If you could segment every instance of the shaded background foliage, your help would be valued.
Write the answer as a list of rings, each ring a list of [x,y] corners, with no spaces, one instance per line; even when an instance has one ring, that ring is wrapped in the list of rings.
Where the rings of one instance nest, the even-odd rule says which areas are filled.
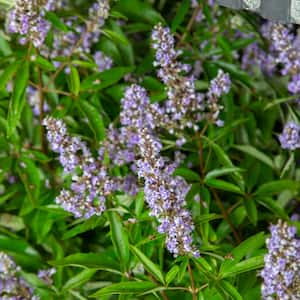
[[[11,256],[22,269],[22,275],[41,299],[86,299],[91,296],[102,299],[260,299],[262,281],[259,274],[264,265],[265,246],[269,225],[282,219],[299,228],[299,183],[298,152],[282,150],[278,137],[287,121],[298,121],[298,95],[290,95],[287,86],[289,78],[280,73],[281,65],[276,66],[270,75],[264,71],[260,60],[251,62],[247,69],[242,63],[249,45],[257,44],[266,54],[270,52],[270,41],[262,36],[260,29],[264,21],[252,14],[227,10],[205,1],[162,1],[111,1],[110,15],[102,28],[100,39],[92,47],[92,52],[82,56],[81,52],[51,60],[30,43],[19,45],[17,36],[6,34],[4,17],[0,40],[1,71],[0,80],[0,250]],[[157,23],[169,26],[176,40],[176,49],[181,49],[180,61],[191,65],[197,92],[207,92],[213,79],[221,68],[230,75],[232,85],[228,94],[222,96],[224,126],[219,127],[208,121],[200,122],[200,135],[185,131],[186,142],[178,147],[174,136],[161,132],[164,156],[173,157],[174,150],[180,150],[186,156],[174,173],[185,179],[191,186],[186,198],[188,208],[194,220],[194,239],[201,256],[197,258],[188,255],[175,257],[165,250],[165,237],[156,231],[157,221],[149,215],[149,208],[145,203],[142,189],[133,197],[120,192],[108,203],[106,212],[99,216],[76,219],[54,202],[62,187],[70,186],[71,178],[64,176],[56,154],[50,151],[42,121],[47,114],[65,121],[71,135],[78,136],[86,142],[95,155],[110,123],[118,124],[121,104],[126,88],[135,82],[146,89],[152,103],[163,103],[167,97],[165,85],[158,79],[154,65],[155,51],[151,47],[151,32]],[[77,22],[86,19],[92,1],[72,1],[68,9],[47,13],[46,17],[52,26],[44,43],[50,46],[58,32],[72,31],[59,18],[78,16]],[[92,56],[98,50],[112,59],[112,66],[100,72]],[[38,271],[52,268],[57,269],[51,283],[37,277]],[[114,176],[125,175],[130,171],[128,167],[114,168]],[[35,104],[30,104],[28,86],[34,87]],[[292,32],[297,33],[297,27],[291,27]],[[31,106],[40,111],[37,115]]]

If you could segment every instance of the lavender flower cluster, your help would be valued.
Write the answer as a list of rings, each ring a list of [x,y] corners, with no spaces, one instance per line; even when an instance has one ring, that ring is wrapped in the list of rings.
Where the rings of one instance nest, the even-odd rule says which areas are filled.
[[[242,60],[242,65],[244,69],[248,69],[255,65],[260,67],[265,74],[269,76],[274,75],[277,70],[279,70],[281,75],[288,76],[288,91],[293,94],[297,94],[300,93],[300,56],[299,45],[300,39],[299,35],[293,32],[293,27],[271,22],[265,22],[261,27],[262,36],[268,41],[269,45],[268,51],[263,50],[257,42],[248,46],[243,53]],[[283,131],[279,136],[279,140],[283,149],[294,150],[300,148],[300,133],[299,135],[300,126],[294,122],[289,122],[284,125]]]
[[[71,212],[76,217],[90,218],[93,215],[101,215],[105,208],[105,197],[115,190],[115,184],[108,175],[106,166],[99,163],[92,155],[86,144],[77,137],[71,137],[67,132],[66,126],[62,120],[58,120],[48,116],[43,123],[47,129],[47,137],[53,151],[59,154],[59,160],[64,170],[64,174],[70,174],[72,178],[72,182],[70,190],[64,188],[56,199],[56,202],[62,206],[67,211]]]
[[[168,250],[176,256],[186,254],[199,255],[198,251],[193,245],[192,235],[194,227],[190,213],[186,208],[185,196],[190,188],[183,179],[172,175],[179,163],[178,159],[172,163],[160,154],[162,146],[158,138],[159,133],[166,129],[178,138],[177,145],[182,145],[185,141],[180,134],[186,128],[198,131],[198,123],[204,119],[220,125],[219,114],[222,107],[217,100],[229,91],[231,83],[228,74],[219,71],[218,76],[213,80],[206,96],[195,91],[194,78],[182,75],[190,70],[190,66],[180,63],[177,59],[180,54],[175,48],[175,41],[168,28],[157,25],[154,29],[152,36],[156,57],[155,65],[159,67],[158,75],[166,85],[168,93],[168,99],[163,104],[151,103],[145,89],[135,84],[127,89],[121,103],[120,123],[121,127],[117,128],[111,125],[107,132],[107,137],[100,147],[98,161],[93,158],[85,143],[76,138],[72,138],[67,134],[65,125],[59,120],[48,117],[44,123],[48,131],[48,139],[53,150],[60,155],[60,161],[66,173],[72,174],[72,182],[70,190],[63,189],[56,200],[66,210],[71,212],[77,217],[83,217],[87,218],[93,215],[100,215],[105,209],[105,198],[117,190],[124,189],[126,193],[136,194],[137,188],[135,176],[129,175],[121,181],[109,175],[109,170],[115,166],[130,165],[131,172],[144,181],[145,198],[151,210],[151,215],[156,217],[159,223],[158,232],[166,234],[166,245]],[[104,160],[107,153],[110,160],[110,165],[103,166],[100,162]],[[207,97],[207,103],[203,102]]]
[[[159,67],[158,76],[166,86],[168,99],[165,103],[165,112],[168,118],[165,126],[172,134],[177,130],[183,131],[186,128],[193,128],[197,131],[198,128],[196,123],[202,120],[204,108],[203,101],[203,95],[195,91],[194,79],[191,77],[183,76],[182,74],[190,71],[190,65],[180,63],[177,58],[182,52],[175,50],[175,41],[168,27],[163,27],[160,23],[154,27],[152,34],[152,46],[155,51],[155,57],[154,66]]]
[[[296,237],[296,228],[290,226],[286,223],[280,220],[277,225],[271,225],[271,237],[267,241],[268,254],[265,257],[265,265],[261,275],[263,279],[262,292],[263,299],[271,300],[271,299],[294,300],[300,299],[300,239]]]
[[[53,44],[51,48],[44,44],[41,50],[42,55],[54,60],[55,67],[59,67],[62,63],[56,58],[61,57],[68,57],[73,54],[77,54],[82,58],[87,59],[89,54],[92,52],[92,46],[98,42],[101,34],[101,29],[109,15],[109,0],[98,0],[89,8],[89,15],[87,20],[84,25],[80,21],[78,17],[74,16],[70,17],[65,20],[61,19],[71,30],[67,32],[64,32],[56,30],[53,39]],[[111,58],[105,55],[100,51],[96,51],[93,56],[98,71],[101,72],[111,68],[113,62],[112,62]],[[69,72],[67,68],[65,72]]]
[[[23,44],[31,40],[34,46],[38,48],[42,46],[49,30],[51,26],[49,22],[45,18],[45,12],[54,10],[57,6],[59,1],[49,0],[16,0],[14,9],[11,10],[8,16],[8,31],[13,33],[17,33],[23,36],[20,41]]]
[[[300,86],[299,82],[300,76],[300,60],[299,41],[300,43],[299,35],[293,32],[293,28],[294,27],[268,21],[261,26],[261,32],[263,36],[269,44],[269,48],[266,52],[257,42],[250,45],[246,48],[242,56],[242,66],[247,69],[254,65],[258,66],[269,76],[275,73],[276,69],[280,70],[281,75],[285,76],[289,76],[288,91],[292,94],[298,94],[300,91]]]
[[[42,113],[51,111],[50,110],[50,108],[47,102],[45,100],[44,102],[42,110],[42,112],[41,112],[40,103],[41,101],[40,96],[40,92],[36,89],[30,86],[29,86],[26,91],[27,95],[27,100],[29,104],[32,109],[34,116],[40,116],[41,114]]]
[[[0,299],[5,300],[37,300],[40,298],[35,295],[33,290],[21,276],[19,277],[20,267],[16,265],[14,261],[6,254],[4,252],[0,252]]]
[[[192,234],[194,227],[190,213],[185,207],[186,205],[185,198],[189,188],[186,182],[181,178],[172,175],[181,160],[179,155],[174,163],[170,163],[167,159],[161,156],[162,145],[157,138],[156,128],[157,124],[160,124],[163,111],[157,104],[150,104],[150,100],[145,89],[137,85],[133,85],[128,88],[122,101],[121,121],[122,127],[121,132],[127,143],[127,149],[131,149],[131,157],[135,157],[136,166],[132,169],[137,173],[139,178],[144,180],[144,185],[145,199],[151,210],[150,215],[156,217],[159,223],[158,232],[166,235],[166,247],[175,256],[189,254],[199,257],[199,252],[193,245]]]
[[[299,44],[299,37],[293,34],[289,28],[281,24],[275,24],[271,23],[267,26],[265,26],[263,33],[265,37],[269,37],[271,44],[272,49],[276,60],[276,63],[282,66],[281,72],[283,76],[288,75],[291,77],[290,81],[288,85],[288,89],[292,94],[296,94],[300,92],[299,78],[300,76],[300,51],[298,50]]]
[[[299,149],[300,147],[300,126],[297,124],[293,122],[288,122],[284,127],[283,131],[281,135],[279,135],[279,140],[283,149],[292,150]]]
[[[137,162],[139,178],[144,179],[145,185],[144,189],[145,195],[145,199],[151,210],[150,215],[156,217],[160,224],[158,228],[158,233],[166,234],[166,247],[174,256],[190,254],[197,257],[201,254],[193,245],[192,235],[194,228],[193,222],[189,211],[185,208],[186,204],[185,198],[189,188],[186,182],[180,177],[175,177],[172,175],[178,163],[169,164],[160,154],[162,147],[161,143],[145,129],[140,132],[140,141],[139,146],[141,155],[141,159]]]
[[[182,52],[175,50],[175,41],[168,27],[162,27],[161,23],[154,27],[152,34],[152,46],[155,51],[155,57],[154,66],[159,67],[158,76],[166,86],[168,99],[165,103],[165,112],[167,117],[165,121],[164,127],[168,129],[170,133],[177,133],[187,128],[197,131],[199,127],[198,123],[204,119],[211,120],[218,125],[222,125],[222,121],[218,119],[222,107],[218,101],[221,96],[229,92],[231,84],[229,75],[220,70],[217,77],[211,81],[211,87],[206,95],[196,92],[195,87],[195,79],[191,76],[184,76],[183,74],[191,70],[191,65],[179,63],[178,58]],[[208,101],[204,101],[205,97]]]
[[[219,119],[220,113],[223,108],[223,106],[219,104],[219,99],[223,94],[227,94],[229,92],[231,85],[231,81],[229,75],[222,70],[220,69],[216,78],[211,81],[209,90],[207,94],[208,106],[209,111],[210,113],[209,115],[212,120],[216,125],[221,126],[223,126],[224,122],[223,121]]]

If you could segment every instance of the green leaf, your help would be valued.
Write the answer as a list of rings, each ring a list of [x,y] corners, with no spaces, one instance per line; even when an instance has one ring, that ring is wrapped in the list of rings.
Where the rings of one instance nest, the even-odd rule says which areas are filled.
[[[24,278],[27,283],[29,283],[30,286],[34,287],[47,288],[47,284],[41,279],[36,275],[35,274],[27,273],[21,270],[20,273],[22,277],[23,278]]]
[[[118,36],[124,41],[121,43],[115,43],[117,46],[119,50],[122,60],[122,65],[134,66],[135,56],[132,43],[129,41],[126,35],[123,31],[124,27],[119,25],[116,20],[114,21],[110,20],[110,24],[113,31],[118,34]],[[108,55],[110,56],[109,52]]]
[[[0,89],[6,88],[7,83],[11,80],[17,71],[17,70],[20,65],[20,60],[17,60],[7,66],[4,70],[0,76]]]
[[[289,158],[282,169],[280,173],[280,178],[283,178],[288,171],[293,168],[295,160],[294,152],[293,152],[289,154],[291,155],[290,156]]]
[[[118,11],[124,15],[128,18],[132,20],[145,22],[154,25],[160,22],[164,22],[164,20],[162,16],[147,3],[143,1],[135,0],[132,0],[128,1],[118,1],[117,5],[114,7],[115,11]]]
[[[195,220],[195,224],[199,225],[205,223],[206,223],[210,221],[223,218],[222,215],[214,213],[210,213],[212,214],[201,214],[198,218],[197,216]]]
[[[220,164],[221,164],[226,168],[235,168],[235,167],[228,155],[225,152],[219,145],[209,140],[209,144],[210,144]],[[244,182],[243,178],[239,172],[234,172],[231,176],[239,186],[243,188],[244,186]]]
[[[86,101],[81,99],[82,100],[78,101],[78,105],[81,110],[87,118],[89,122],[88,123],[95,136],[98,141],[100,141],[104,140],[105,136],[105,128],[104,124],[103,119],[100,112],[93,105]]]
[[[289,218],[286,212],[270,197],[257,197],[256,200],[257,201],[262,205],[264,206],[271,211],[276,215],[281,218],[286,220],[290,219]]]
[[[275,106],[276,106],[282,103],[291,102],[296,100],[299,99],[300,95],[298,94],[296,95],[290,96],[281,98],[274,100],[271,102],[268,101],[267,103],[269,103],[265,106],[264,111],[265,111],[274,107]]]
[[[82,223],[75,226],[69,230],[64,233],[62,237],[62,240],[65,240],[76,236],[87,231],[92,230],[99,226],[104,225],[104,218],[102,218],[98,216],[92,216],[92,217],[86,220]]]
[[[222,288],[225,292],[225,293],[229,295],[231,299],[238,300],[244,300],[238,291],[230,282],[224,280],[220,282],[221,289]]]
[[[220,60],[217,60],[212,62],[211,63],[216,65],[221,68],[225,71],[229,73],[232,78],[241,82],[251,88],[255,87],[252,79],[249,74],[239,68],[238,65],[228,63]]]
[[[254,270],[262,268],[264,265],[264,255],[260,255],[262,256],[258,256],[247,259],[236,264],[230,268],[226,270],[227,271],[223,274],[223,278],[235,276],[239,274]]]
[[[178,168],[174,171],[173,175],[175,176],[179,176],[182,177],[188,181],[194,181],[199,182],[201,179],[201,177],[195,172],[187,168]]]
[[[221,180],[213,178],[208,178],[210,179],[206,179],[205,182],[209,187],[212,187],[218,189],[235,193],[242,195],[244,194],[239,187],[231,183]]]
[[[176,265],[174,265],[168,272],[166,275],[166,283],[169,285],[175,278],[179,271],[179,267]]]
[[[14,231],[19,231],[25,228],[25,225],[22,218],[21,217],[6,213],[1,213],[0,216],[0,226],[2,226],[10,229]]]
[[[267,196],[280,193],[285,190],[295,191],[296,192],[299,187],[300,186],[298,182],[292,180],[284,179],[283,180],[279,180],[270,182],[263,184],[256,190],[255,195],[260,196]]]
[[[8,118],[7,137],[11,137],[15,130],[19,122],[24,105],[25,101],[25,93],[29,77],[29,63],[27,60],[20,64],[19,66],[15,80],[15,82],[12,97],[9,104]]]
[[[179,267],[178,276],[178,282],[181,282],[183,279],[186,273],[187,268],[188,264],[189,261],[187,257],[184,257]]]
[[[273,169],[275,169],[275,167],[274,163],[271,158],[270,159],[267,155],[250,145],[235,145],[234,148],[251,156],[255,158],[264,163]]]
[[[11,55],[12,53],[10,46],[7,40],[8,39],[5,35],[3,31],[1,31],[0,34],[0,50],[3,54],[5,56]]]
[[[18,187],[16,186],[13,187],[3,195],[0,196],[0,204],[3,204],[4,203],[15,195],[18,191]]]
[[[37,241],[38,244],[43,242],[47,235],[50,231],[54,222],[54,220],[50,217],[48,212],[39,210],[35,213],[33,218],[32,219],[32,228],[34,233],[35,233]]]
[[[124,228],[123,227],[122,223],[117,213],[112,211],[107,212],[110,224],[112,241],[117,254],[121,263],[123,269],[126,270],[128,265],[129,259],[129,248],[128,235]]]
[[[109,296],[117,294],[117,295],[134,294],[138,294],[147,292],[157,287],[155,283],[147,281],[139,281],[137,282],[124,282],[113,284],[103,288],[92,295],[91,297],[97,297],[109,295]]]
[[[164,283],[165,282],[163,274],[158,265],[155,264],[145,255],[137,248],[133,246],[130,246],[130,248],[133,253],[142,263],[147,271],[150,273],[157,279],[162,283]]]
[[[33,208],[38,206],[40,198],[39,199],[40,191],[41,179],[39,170],[33,161],[25,157],[21,157],[18,161],[18,168],[17,166],[18,173],[24,185],[29,199],[32,207]]]
[[[177,12],[172,22],[171,27],[172,32],[176,32],[176,30],[181,23],[183,22],[186,15],[189,12],[190,2],[189,0],[183,0],[180,6],[177,10]]]
[[[48,71],[55,71],[56,69],[53,64],[44,58],[40,56],[37,56],[33,61],[33,63],[37,65],[43,69],[43,70]]]
[[[102,270],[113,269],[118,270],[118,266],[117,262],[107,253],[105,252],[101,253],[79,253],[73,254],[61,259],[48,262],[52,265],[57,266],[73,266],[85,268],[89,268]]]
[[[47,11],[49,12],[46,12],[46,19],[50,21],[52,25],[58,29],[63,30],[61,31],[67,32],[69,31],[68,28],[55,13],[51,12]]]
[[[113,41],[118,44],[119,43],[126,45],[128,45],[128,42],[126,38],[125,38],[120,34],[114,31],[106,29],[102,30],[102,32],[109,38]]]
[[[256,204],[254,199],[243,199],[243,201],[248,217],[252,224],[256,226],[258,217],[257,209]]]
[[[264,245],[265,243],[265,236],[263,232],[261,232],[257,234],[250,237],[241,243],[235,248],[232,250],[231,254],[233,258],[232,260],[224,260],[220,268],[220,275],[224,274],[240,261],[242,258],[258,249]]]
[[[82,81],[81,85],[81,89],[82,91],[95,90],[101,90],[110,86],[116,83],[121,79],[127,74],[131,72],[134,69],[131,67],[115,67],[103,72],[94,75],[88,76]]]
[[[39,253],[31,246],[25,241],[20,239],[11,238],[3,235],[0,235],[0,250],[6,252],[11,255],[13,256],[17,263],[30,269],[36,269],[41,267],[41,259]]]
[[[70,290],[77,287],[82,286],[83,286],[84,283],[90,280],[92,276],[96,273],[97,270],[89,269],[81,271],[79,274],[78,274],[70,278],[65,284],[62,289],[64,291]]]
[[[79,74],[76,68],[72,66],[71,65],[70,70],[71,70],[69,79],[71,79],[67,82],[69,82],[69,87],[71,92],[76,96],[78,96],[80,89],[80,79]]]
[[[236,167],[232,167],[230,168],[225,168],[217,169],[210,171],[206,174],[205,179],[209,179],[217,177],[222,176],[233,173],[237,172],[241,172],[243,170],[241,169]]]

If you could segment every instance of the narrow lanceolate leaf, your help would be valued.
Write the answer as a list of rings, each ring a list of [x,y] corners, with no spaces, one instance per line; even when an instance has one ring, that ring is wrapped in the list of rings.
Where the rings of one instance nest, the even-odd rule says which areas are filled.
[[[18,165],[17,167],[18,173],[24,185],[29,199],[31,204],[32,208],[38,206],[40,198],[39,199],[40,194],[41,180],[40,176],[40,172],[38,168],[33,161],[27,158],[23,157],[21,157],[18,161]]]
[[[300,186],[300,185],[298,182],[291,180],[276,180],[278,181],[274,181],[266,183],[260,186],[255,193],[256,195],[263,196],[267,196],[279,193],[285,190],[296,191]]]
[[[152,290],[156,288],[157,287],[155,283],[147,281],[139,281],[137,282],[124,282],[113,284],[103,288],[92,295],[91,297],[97,297],[109,295],[109,296],[114,295],[139,294],[147,292]]]
[[[80,79],[79,74],[76,68],[72,66],[70,68],[71,70],[69,84],[70,91],[75,95],[77,96],[79,94],[80,88]]]
[[[177,11],[177,13],[172,22],[171,27],[172,31],[175,32],[178,27],[183,22],[186,15],[189,10],[190,2],[189,0],[183,0],[182,4],[180,6]]]
[[[133,246],[130,246],[130,248],[133,253],[142,263],[147,271],[150,273],[157,279],[162,283],[164,283],[165,282],[163,274],[158,265],[152,262],[147,256],[143,254],[144,253],[137,248]]]
[[[63,32],[68,32],[68,28],[65,24],[55,13],[51,12],[47,12],[46,15],[46,19],[50,21],[53,26],[60,30],[65,31]]]
[[[230,282],[224,280],[220,282],[220,287],[226,294],[230,296],[230,299],[237,300],[243,300],[243,298],[238,291]]]
[[[90,269],[86,269],[88,270],[84,270],[75,276],[70,278],[65,284],[63,287],[63,291],[65,291],[81,286],[86,282],[90,280],[92,276],[96,273],[96,270]]]
[[[266,196],[262,197],[258,197],[256,198],[257,202],[258,202],[274,213],[274,214],[283,219],[288,219],[288,215],[287,214],[277,203],[277,202],[272,199],[272,197],[269,197]]]
[[[242,170],[242,169],[235,167],[231,167],[233,168],[225,168],[217,169],[210,171],[206,174],[205,179],[215,178],[217,177],[226,175],[237,172],[241,172]]]
[[[111,30],[105,29],[106,30],[102,30],[103,34],[104,34],[108,37],[113,41],[118,44],[120,43],[124,45],[128,45],[128,41],[120,34],[116,32]]]
[[[29,77],[29,63],[26,59],[21,65],[20,63],[15,80],[13,92],[12,97],[9,104],[8,119],[7,136],[10,137],[13,133],[19,122],[24,105],[25,101],[25,93]]]
[[[258,256],[247,259],[238,263],[230,268],[223,274],[223,278],[228,277],[236,276],[237,275],[246,272],[262,268],[264,265],[264,256],[262,255],[260,256]]]
[[[84,268],[103,269],[118,269],[118,263],[111,257],[105,252],[101,253],[81,253],[73,254],[61,259],[54,261],[52,261],[48,262],[52,265],[57,266],[75,266]]]
[[[5,69],[0,76],[0,89],[5,88],[7,84],[13,77],[17,70],[20,65],[20,61],[18,60],[12,63],[6,68]]]
[[[99,111],[91,104],[84,100],[80,100],[78,103],[80,109],[88,119],[88,123],[91,129],[94,133],[96,138],[98,141],[102,141],[105,137],[105,128],[104,124],[103,119]]]
[[[227,182],[226,181],[213,178],[209,178],[211,179],[206,179],[205,182],[209,187],[211,187],[222,190],[239,194],[243,195],[243,193],[239,187],[231,183]]]
[[[108,216],[110,224],[111,234],[113,244],[116,252],[119,258],[123,270],[126,270],[128,265],[129,259],[129,248],[128,235],[124,228],[122,223],[117,213],[112,211],[108,211]]]
[[[174,171],[173,175],[176,176],[180,176],[187,180],[188,181],[194,181],[199,182],[201,178],[197,173],[187,168],[178,168]]]
[[[16,260],[23,266],[25,266],[29,268],[41,268],[42,261],[40,256],[38,252],[29,244],[24,240],[19,238],[12,238],[2,235],[0,235],[0,251],[3,251],[7,253],[10,253],[12,257]]]
[[[250,145],[235,145],[234,148],[251,156],[264,163],[270,167],[270,168],[274,169],[275,167],[274,163],[273,163],[272,159],[262,152]]]
[[[21,230],[25,228],[25,225],[22,218],[21,217],[6,213],[1,213],[0,216],[0,226],[2,226],[12,230],[17,231]]]
[[[265,244],[265,236],[263,232],[261,232],[257,234],[253,236],[252,236],[241,243],[231,251],[231,254],[233,259],[231,260],[224,260],[220,268],[220,275],[224,274],[234,267],[236,264],[240,262],[242,258],[259,249]]]
[[[221,164],[226,168],[235,168],[235,167],[228,155],[225,152],[218,144],[214,143],[211,141],[209,141],[214,152],[220,164]],[[239,172],[237,171],[229,175],[231,175],[231,176],[239,186],[243,188],[244,186],[244,182],[243,178]]]
[[[166,283],[169,284],[174,280],[179,271],[179,267],[176,265],[174,265],[168,272],[166,275]]]
[[[46,59],[41,56],[37,56],[33,61],[34,64],[38,65],[42,69],[46,71],[55,71],[55,68],[53,64]]]
[[[244,199],[243,202],[249,219],[253,225],[256,225],[258,217],[258,214],[255,200],[252,198],[250,199]]]
[[[98,74],[92,75],[87,77],[82,81],[81,85],[81,89],[82,91],[93,90],[100,90],[108,87],[112,85],[117,83],[120,80],[127,74],[133,71],[133,67],[116,67],[105,71]]]

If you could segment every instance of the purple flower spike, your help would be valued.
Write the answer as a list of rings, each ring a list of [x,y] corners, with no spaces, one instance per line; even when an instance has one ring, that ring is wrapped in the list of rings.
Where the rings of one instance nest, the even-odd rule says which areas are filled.
[[[300,126],[297,124],[293,122],[288,122],[284,127],[283,131],[281,135],[279,135],[279,140],[283,149],[292,150],[294,150],[300,148]]]
[[[268,250],[268,254],[264,257],[265,265],[261,273],[263,279],[262,292],[263,299],[270,300],[274,299],[293,300],[300,299],[300,291],[299,287],[300,277],[300,240],[296,236],[296,228],[288,226],[288,224],[280,220],[276,225],[271,225],[270,232],[271,230],[271,236],[266,242]]]

